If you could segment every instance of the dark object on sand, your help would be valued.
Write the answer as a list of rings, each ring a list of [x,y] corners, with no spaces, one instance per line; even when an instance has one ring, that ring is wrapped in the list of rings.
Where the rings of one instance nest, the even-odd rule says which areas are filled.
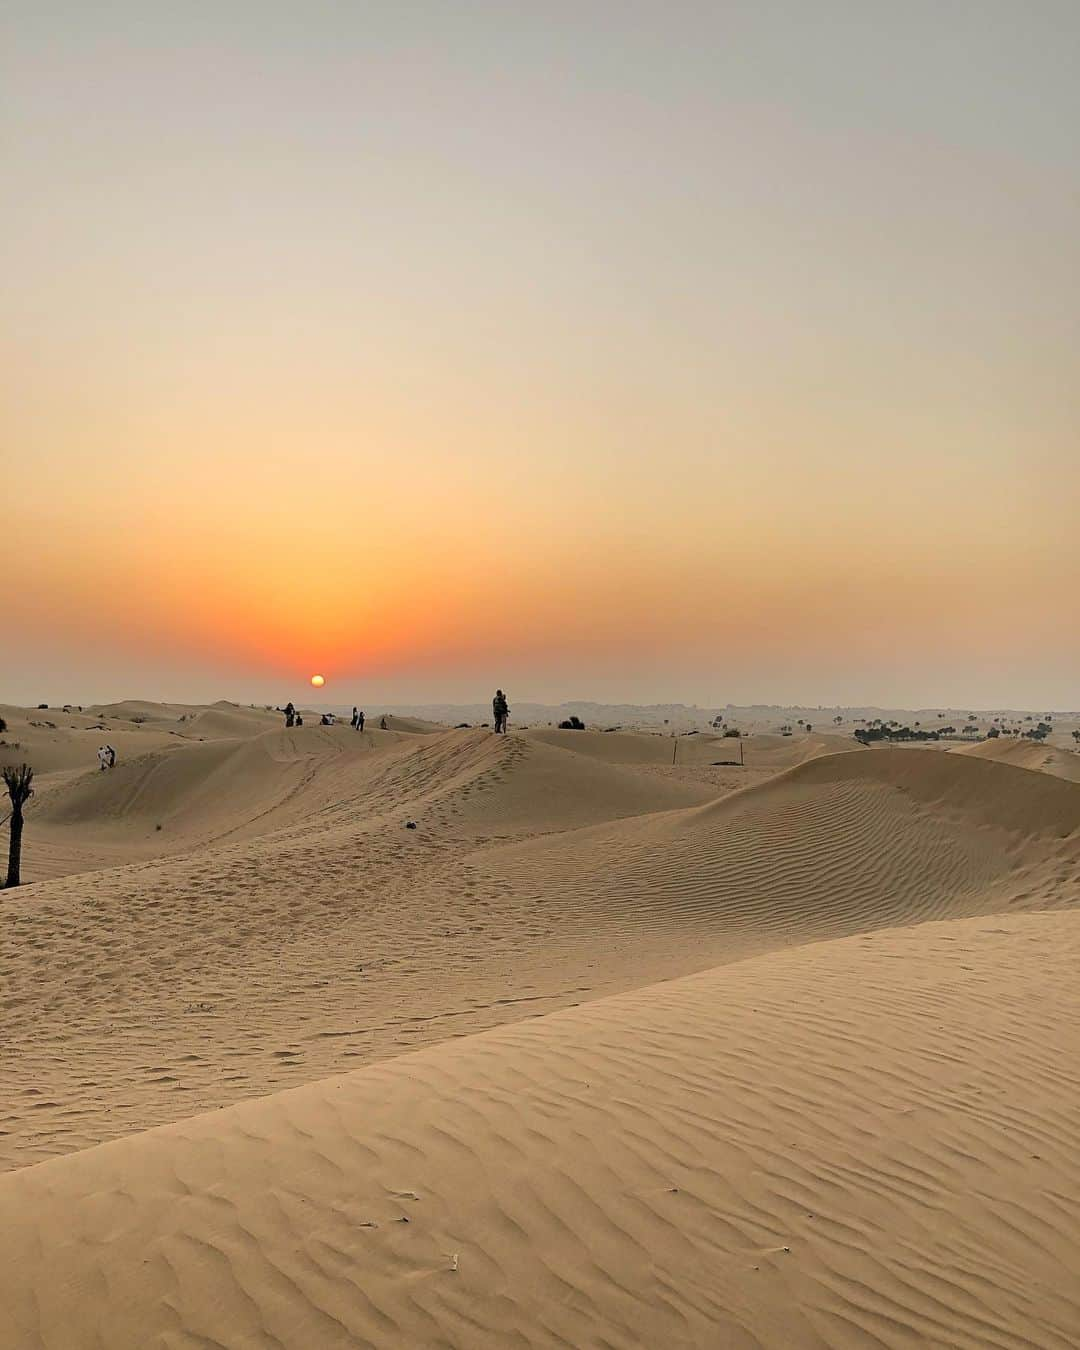
[[[405,829],[415,830],[417,829],[417,825],[415,821],[407,821],[405,825]]]
[[[456,729],[470,729],[470,723],[464,722],[456,725]]]
[[[586,729],[583,721],[574,714],[570,718],[559,723],[559,729],[565,729],[582,730]]]
[[[5,766],[0,775],[13,805],[9,822],[9,848],[8,867],[5,888],[11,888],[20,886],[21,845],[24,821],[23,806],[33,794],[33,785],[34,770],[26,763],[19,766]]]

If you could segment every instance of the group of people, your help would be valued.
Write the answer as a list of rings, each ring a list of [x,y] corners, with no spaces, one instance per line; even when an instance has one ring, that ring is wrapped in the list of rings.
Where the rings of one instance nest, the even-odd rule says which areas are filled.
[[[114,748],[107,744],[98,748],[99,770],[104,771],[115,767],[116,761],[116,752]]]
[[[286,728],[300,727],[304,725],[302,714],[295,707],[291,701],[282,709],[277,709],[284,714]],[[364,711],[353,706],[350,724],[353,729],[362,732],[365,726],[366,717]],[[336,715],[332,712],[324,712],[320,718],[320,725],[327,726],[336,726]],[[387,724],[384,716],[381,722],[382,729],[386,729]]]
[[[510,709],[506,696],[502,690],[498,688],[493,700],[494,729],[496,733],[506,734]],[[286,727],[290,728],[303,726],[303,717],[290,701],[283,709],[278,709],[284,713]],[[364,732],[366,718],[364,711],[353,706],[350,724],[354,730]],[[320,725],[333,726],[336,722],[335,715],[329,712],[321,715]],[[107,765],[102,761],[102,768],[111,767],[115,760],[115,751],[110,751],[113,760]],[[383,731],[389,727],[384,715],[379,722]],[[99,760],[104,752],[99,749]]]

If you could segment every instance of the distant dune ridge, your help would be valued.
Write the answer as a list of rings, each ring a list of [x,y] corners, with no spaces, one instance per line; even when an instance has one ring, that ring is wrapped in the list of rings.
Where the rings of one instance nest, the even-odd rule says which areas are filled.
[[[715,733],[533,729],[503,737],[370,710],[366,729],[283,726],[280,714],[223,703],[204,708],[133,701],[78,711],[3,709],[9,741],[40,765],[40,791],[27,815],[24,886],[0,900],[2,1037],[0,1347],[528,1345],[1072,1347],[1080,1343],[1080,1091],[1073,1068],[1080,1046],[1080,778],[1067,720],[1044,745],[1018,739],[866,749],[835,724],[783,735],[771,710],[739,743]],[[119,749],[118,767],[100,773],[92,756],[103,739]]]

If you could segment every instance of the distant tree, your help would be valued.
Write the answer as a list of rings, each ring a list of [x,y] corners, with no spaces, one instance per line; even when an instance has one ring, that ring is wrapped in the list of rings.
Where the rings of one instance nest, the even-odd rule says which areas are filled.
[[[34,770],[25,763],[20,766],[5,766],[0,774],[8,793],[12,806],[9,824],[9,852],[6,888],[16,887],[20,885],[21,848],[24,819],[23,808],[26,802],[33,793]]]
[[[843,719],[842,715],[836,715],[833,719],[834,724],[839,725],[842,723]]]
[[[1000,731],[996,726],[992,726],[988,731],[987,736],[989,739],[998,738],[1000,737]]]
[[[808,734],[812,732],[812,725],[809,723],[805,723],[805,730]]]
[[[1073,730],[1071,734],[1074,740],[1080,747],[1080,730]]]

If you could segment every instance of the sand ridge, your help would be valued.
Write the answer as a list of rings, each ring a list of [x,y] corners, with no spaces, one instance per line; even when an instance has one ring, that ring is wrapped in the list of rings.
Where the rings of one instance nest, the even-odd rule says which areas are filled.
[[[4,1348],[183,1345],[384,1346],[392,1344],[809,1347],[1070,1347],[1079,1339],[1080,1126],[1069,1105],[1080,998],[1073,972],[1080,954],[1080,913],[953,921],[796,949],[520,1023],[0,1177],[0,1208],[9,1256],[0,1272]]]

